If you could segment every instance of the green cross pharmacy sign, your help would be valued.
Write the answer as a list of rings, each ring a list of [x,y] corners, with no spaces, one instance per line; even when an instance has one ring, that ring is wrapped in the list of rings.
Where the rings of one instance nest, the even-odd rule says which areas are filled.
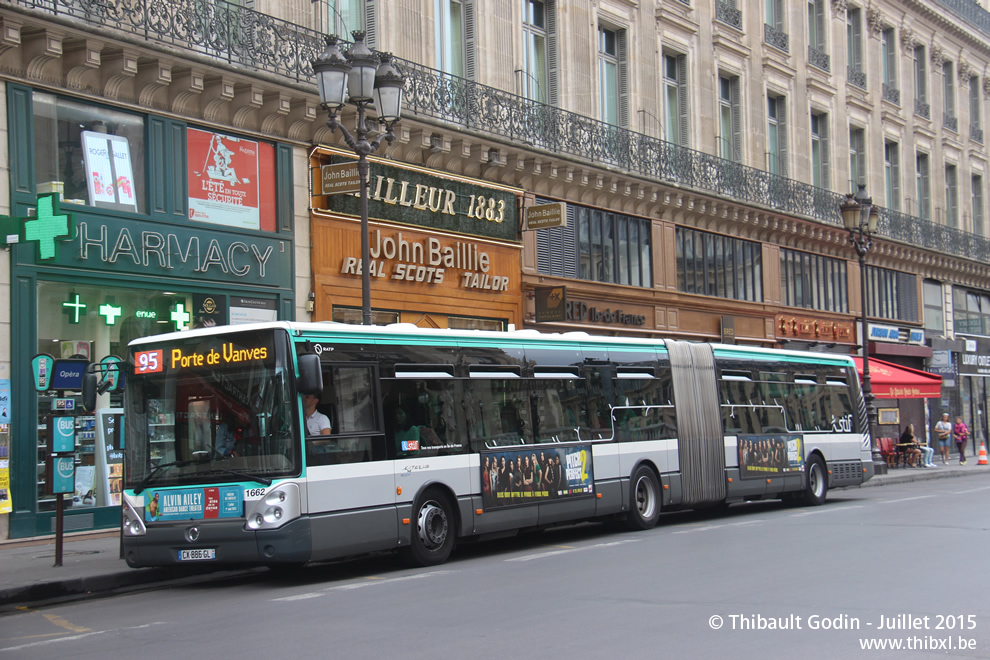
[[[0,216],[0,233],[3,237],[6,245],[21,242],[36,241],[38,246],[38,261],[55,260],[58,256],[58,247],[60,242],[75,237],[75,228],[72,214],[62,213],[60,209],[59,194],[54,193],[38,195],[35,215],[24,218]]]

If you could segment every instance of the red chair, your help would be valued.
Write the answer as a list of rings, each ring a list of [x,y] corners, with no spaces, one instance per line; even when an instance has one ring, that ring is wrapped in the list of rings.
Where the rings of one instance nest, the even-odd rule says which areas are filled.
[[[882,456],[887,463],[889,467],[897,467],[901,458],[901,454],[896,447],[894,438],[886,437],[878,437],[879,450]]]

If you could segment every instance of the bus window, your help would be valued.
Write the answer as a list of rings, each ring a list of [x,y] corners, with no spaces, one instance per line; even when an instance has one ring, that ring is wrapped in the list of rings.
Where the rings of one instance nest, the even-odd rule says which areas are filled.
[[[324,365],[324,390],[316,407],[317,414],[325,416],[330,424],[331,432],[329,436],[311,434],[308,429],[306,441],[307,460],[310,465],[319,465],[351,463],[385,459],[384,440],[378,427],[374,388],[375,379],[374,370],[369,366],[354,366]]]

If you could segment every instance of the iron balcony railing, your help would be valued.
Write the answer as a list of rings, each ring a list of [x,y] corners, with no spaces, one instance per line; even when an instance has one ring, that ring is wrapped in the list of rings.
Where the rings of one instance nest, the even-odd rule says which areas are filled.
[[[405,110],[421,119],[429,118],[440,125],[500,138],[505,141],[616,168],[648,179],[710,193],[835,225],[843,224],[839,210],[843,195],[625,129],[400,59],[397,63],[406,74]],[[5,0],[5,7],[17,7],[77,26],[80,21],[101,30],[112,29],[146,42],[196,53],[314,87],[310,61],[324,49],[322,34],[221,0],[176,0],[166,3],[143,0]],[[879,235],[935,251],[990,262],[990,239],[882,208]],[[729,8],[723,0],[718,7]]]

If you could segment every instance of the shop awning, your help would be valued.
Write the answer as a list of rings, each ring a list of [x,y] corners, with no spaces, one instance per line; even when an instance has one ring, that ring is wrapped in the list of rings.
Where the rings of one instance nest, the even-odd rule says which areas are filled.
[[[869,361],[872,392],[876,398],[890,399],[907,398],[938,398],[941,394],[941,384],[942,380],[940,376],[883,361],[871,357]],[[853,357],[861,378],[863,370],[862,358],[858,357]]]

